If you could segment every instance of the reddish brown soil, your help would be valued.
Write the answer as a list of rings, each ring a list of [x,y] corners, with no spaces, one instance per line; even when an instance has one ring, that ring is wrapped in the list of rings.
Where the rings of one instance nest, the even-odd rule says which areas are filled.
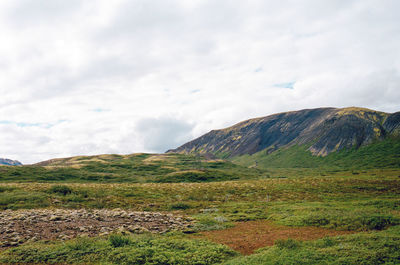
[[[272,222],[264,220],[258,220],[260,221],[237,222],[235,227],[221,230],[201,232],[201,237],[205,237],[212,241],[224,244],[245,255],[252,254],[257,249],[267,246],[272,246],[277,239],[286,239],[290,238],[298,240],[313,240],[329,236],[334,236],[352,233],[348,231],[339,231],[315,227],[291,227],[274,224]]]

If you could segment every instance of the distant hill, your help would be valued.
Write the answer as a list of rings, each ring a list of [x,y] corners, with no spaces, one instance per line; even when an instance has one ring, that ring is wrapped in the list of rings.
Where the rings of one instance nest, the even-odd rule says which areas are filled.
[[[22,182],[29,181],[54,182],[106,182],[110,183],[121,182],[141,183],[180,182],[200,182],[219,181],[241,179],[251,179],[256,178],[261,174],[260,170],[247,168],[230,162],[219,159],[210,159],[204,156],[199,156],[179,154],[141,154],[119,155],[109,154],[90,156],[80,156],[65,158],[53,159],[32,165],[17,167],[4,167],[0,168],[0,181]]]
[[[4,165],[15,166],[22,165],[22,163],[16,160],[13,160],[4,158],[0,158],[0,165]]]
[[[400,161],[400,141],[400,111],[392,114],[363,108],[349,107],[351,108],[320,108],[280,113],[264,117],[247,120],[225,129],[214,130],[169,152],[176,153],[197,154],[211,154],[219,157],[232,159],[237,162],[247,161],[243,164],[249,165],[257,161],[268,160],[264,165],[275,166],[279,164],[284,167],[299,166],[306,165],[311,166],[319,164],[319,157],[324,157],[342,150],[346,152],[352,151],[355,158],[354,150],[369,150],[362,147],[379,144],[381,148],[386,143],[390,142],[384,149],[380,148],[378,152],[370,147],[371,152],[385,153],[392,164],[397,165],[397,161]],[[291,153],[290,157],[285,157],[287,152],[288,149]],[[296,159],[304,164],[294,163]],[[309,159],[299,159],[303,156]],[[243,155],[247,159],[240,159]],[[287,162],[284,166],[281,161]]]

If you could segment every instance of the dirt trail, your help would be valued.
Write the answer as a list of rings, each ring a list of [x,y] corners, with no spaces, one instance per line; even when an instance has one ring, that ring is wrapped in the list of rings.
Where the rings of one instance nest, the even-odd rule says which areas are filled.
[[[237,222],[235,227],[223,230],[209,231],[200,233],[201,237],[205,237],[215,242],[227,245],[233,249],[245,255],[250,255],[257,249],[267,246],[272,246],[277,239],[286,239],[290,238],[298,240],[313,240],[329,236],[334,236],[353,233],[348,231],[339,231],[315,227],[291,227],[273,224],[272,222],[264,220],[258,220],[260,221]]]

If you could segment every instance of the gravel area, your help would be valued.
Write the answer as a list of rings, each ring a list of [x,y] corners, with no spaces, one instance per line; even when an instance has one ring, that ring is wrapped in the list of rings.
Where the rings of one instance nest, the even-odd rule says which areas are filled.
[[[117,209],[109,210],[104,209],[98,210],[88,210],[84,209],[74,210],[57,209],[53,210],[47,209],[34,210],[0,211],[0,248],[16,246],[28,241],[47,240],[67,240],[79,236],[91,236],[106,235],[113,232],[117,232],[125,234],[150,232],[155,233],[163,233],[176,230],[185,231],[189,231],[193,225],[193,220],[187,217],[180,216],[155,212],[145,212],[129,211]]]

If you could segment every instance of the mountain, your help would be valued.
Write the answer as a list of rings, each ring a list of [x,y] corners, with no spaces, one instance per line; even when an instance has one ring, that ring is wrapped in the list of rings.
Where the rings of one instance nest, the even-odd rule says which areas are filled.
[[[22,165],[22,163],[16,160],[13,160],[4,158],[0,158],[0,165],[4,165],[15,166]]]
[[[325,108],[309,109],[280,113],[264,117],[247,120],[227,128],[219,130],[214,130],[169,152],[176,153],[187,153],[212,154],[218,157],[231,158],[247,155],[252,155],[261,152],[265,156],[272,154],[279,150],[300,147],[313,156],[324,157],[337,151],[355,149],[390,139],[399,139],[400,133],[400,112],[388,113],[362,108],[352,107],[348,108]]]

